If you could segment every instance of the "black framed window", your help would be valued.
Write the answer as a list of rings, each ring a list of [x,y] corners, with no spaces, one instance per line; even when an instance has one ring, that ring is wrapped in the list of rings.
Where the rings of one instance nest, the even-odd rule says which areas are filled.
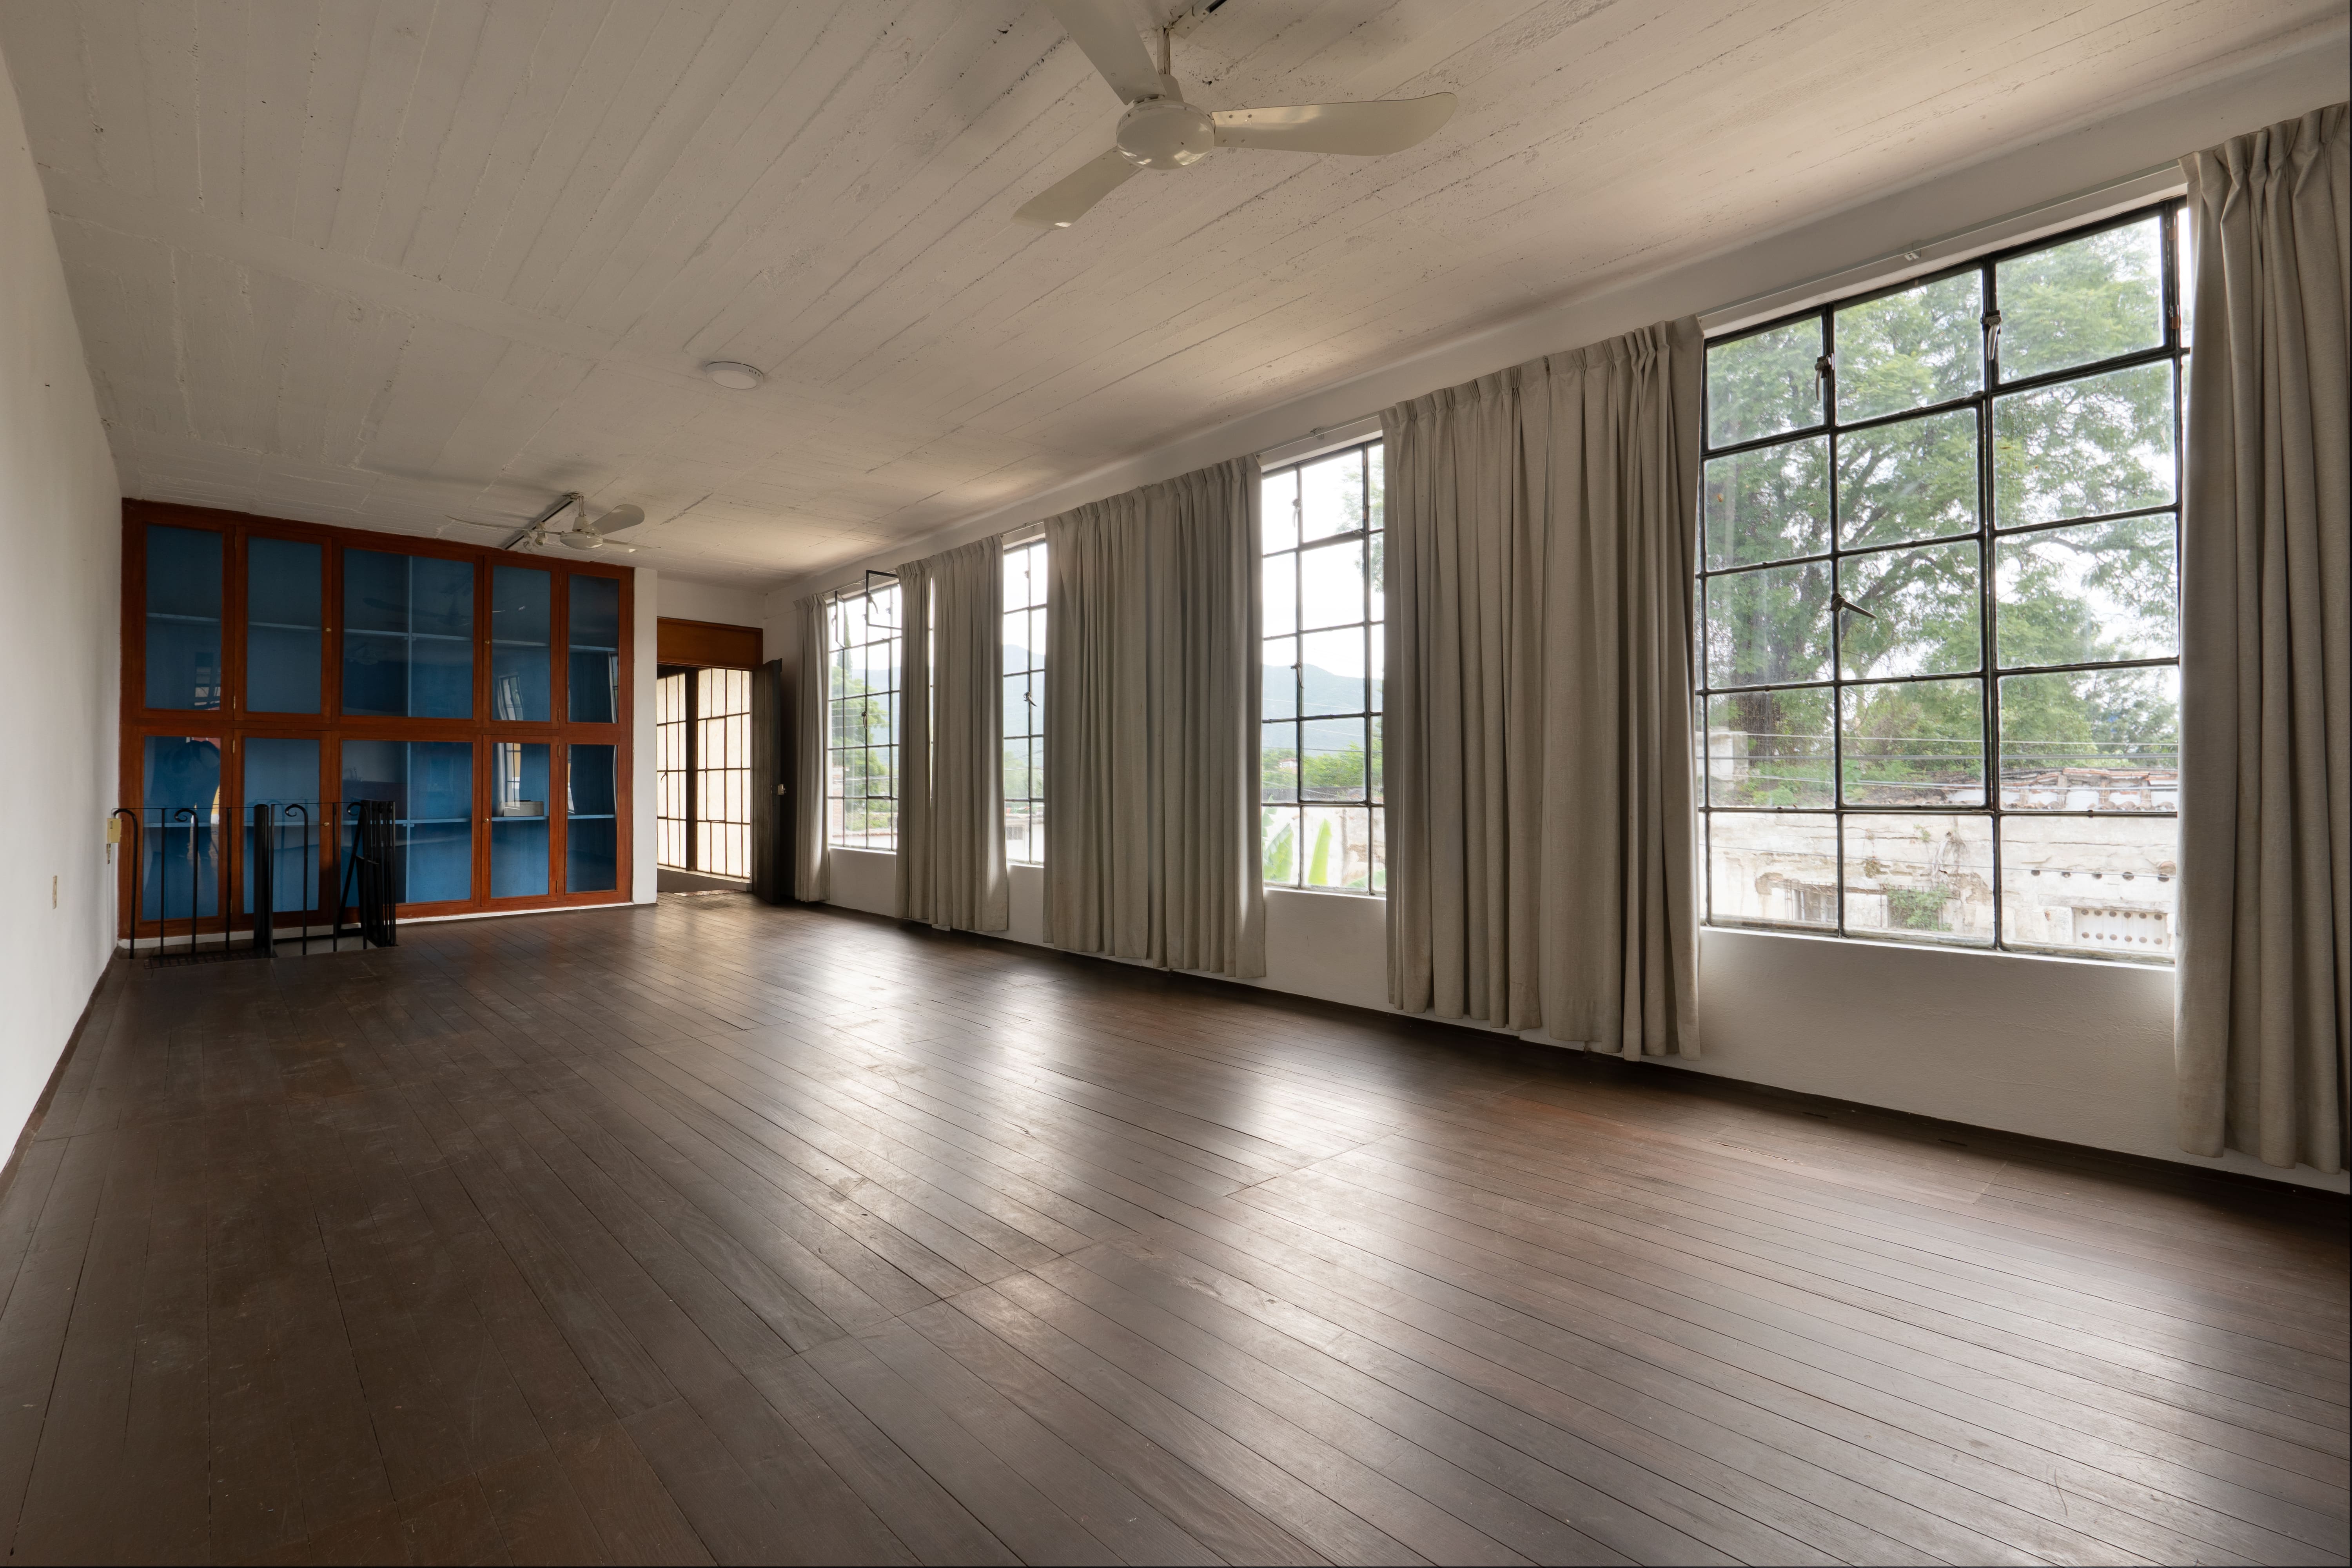
[[[899,587],[894,581],[866,591],[835,595],[828,603],[829,704],[827,810],[828,843],[839,847],[895,850],[898,763],[898,704],[900,694]]]
[[[1707,347],[1706,457],[1700,507],[1698,747],[1709,921],[1873,938],[2171,962],[2177,884],[2179,437],[2187,342],[2179,205],[2168,202],[1711,341]]]
[[[1381,773],[1384,530],[1382,447],[1378,439],[1266,472],[1262,495],[1262,721],[1259,759],[1263,878],[1266,885],[1380,894],[1386,889]]]
[[[1002,679],[1003,786],[1006,858],[1011,864],[1043,864],[1045,801],[1044,732],[1046,668],[1047,545],[1041,537],[1003,550]]]

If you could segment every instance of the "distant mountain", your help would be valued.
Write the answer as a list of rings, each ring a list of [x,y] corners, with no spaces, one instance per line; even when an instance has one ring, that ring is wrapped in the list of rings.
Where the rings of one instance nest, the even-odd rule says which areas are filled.
[[[1297,671],[1301,692],[1308,709],[1352,708],[1363,701],[1364,681],[1308,664]],[[1271,721],[1293,715],[1292,671],[1285,667],[1263,666],[1262,718]],[[1305,724],[1309,747],[1343,747],[1358,737],[1357,726],[1346,721],[1322,721],[1309,718]],[[1014,668],[1027,662],[1026,649],[1008,645],[1004,656],[1004,668]],[[1381,709],[1383,682],[1371,681],[1370,706],[1373,712]]]

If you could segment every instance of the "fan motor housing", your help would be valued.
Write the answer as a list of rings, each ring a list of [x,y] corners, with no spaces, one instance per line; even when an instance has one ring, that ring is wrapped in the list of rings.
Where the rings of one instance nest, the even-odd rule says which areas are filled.
[[[1141,167],[1158,169],[1179,168],[1196,163],[1215,148],[1215,127],[1210,114],[1178,99],[1146,99],[1130,105],[1118,123],[1115,142],[1123,157]]]

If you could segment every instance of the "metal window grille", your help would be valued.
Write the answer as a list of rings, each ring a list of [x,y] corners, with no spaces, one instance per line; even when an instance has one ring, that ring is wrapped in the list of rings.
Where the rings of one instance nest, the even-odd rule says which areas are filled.
[[[1381,773],[1384,541],[1382,447],[1378,439],[1266,472],[1262,499],[1262,721],[1259,757],[1263,878],[1269,885],[1380,895],[1386,888]]]
[[[1709,341],[1699,541],[1696,743],[1709,923],[2170,963],[2177,874],[2178,728],[2177,595],[2181,405],[2189,324],[2182,310],[2186,226],[2170,201]]]

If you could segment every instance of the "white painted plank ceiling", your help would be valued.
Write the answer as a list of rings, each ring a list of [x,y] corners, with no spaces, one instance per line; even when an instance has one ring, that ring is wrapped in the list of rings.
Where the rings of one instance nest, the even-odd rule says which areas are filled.
[[[1017,205],[1108,145],[1118,103],[1039,5],[1005,0],[5,0],[0,41],[27,120],[127,493],[322,521],[479,539],[444,518],[520,519],[562,489],[646,509],[642,563],[706,580],[763,584],[823,568],[1570,291],[1734,245],[2223,68],[2340,15],[2338,0],[1231,0],[1179,37],[1176,73],[1208,108],[1455,91],[1463,108],[1441,134],[1408,153],[1364,161],[1226,150],[1193,169],[1133,179],[1073,231],[1040,234],[1007,221]],[[696,369],[714,357],[753,363],[771,378],[749,395],[716,389]]]

